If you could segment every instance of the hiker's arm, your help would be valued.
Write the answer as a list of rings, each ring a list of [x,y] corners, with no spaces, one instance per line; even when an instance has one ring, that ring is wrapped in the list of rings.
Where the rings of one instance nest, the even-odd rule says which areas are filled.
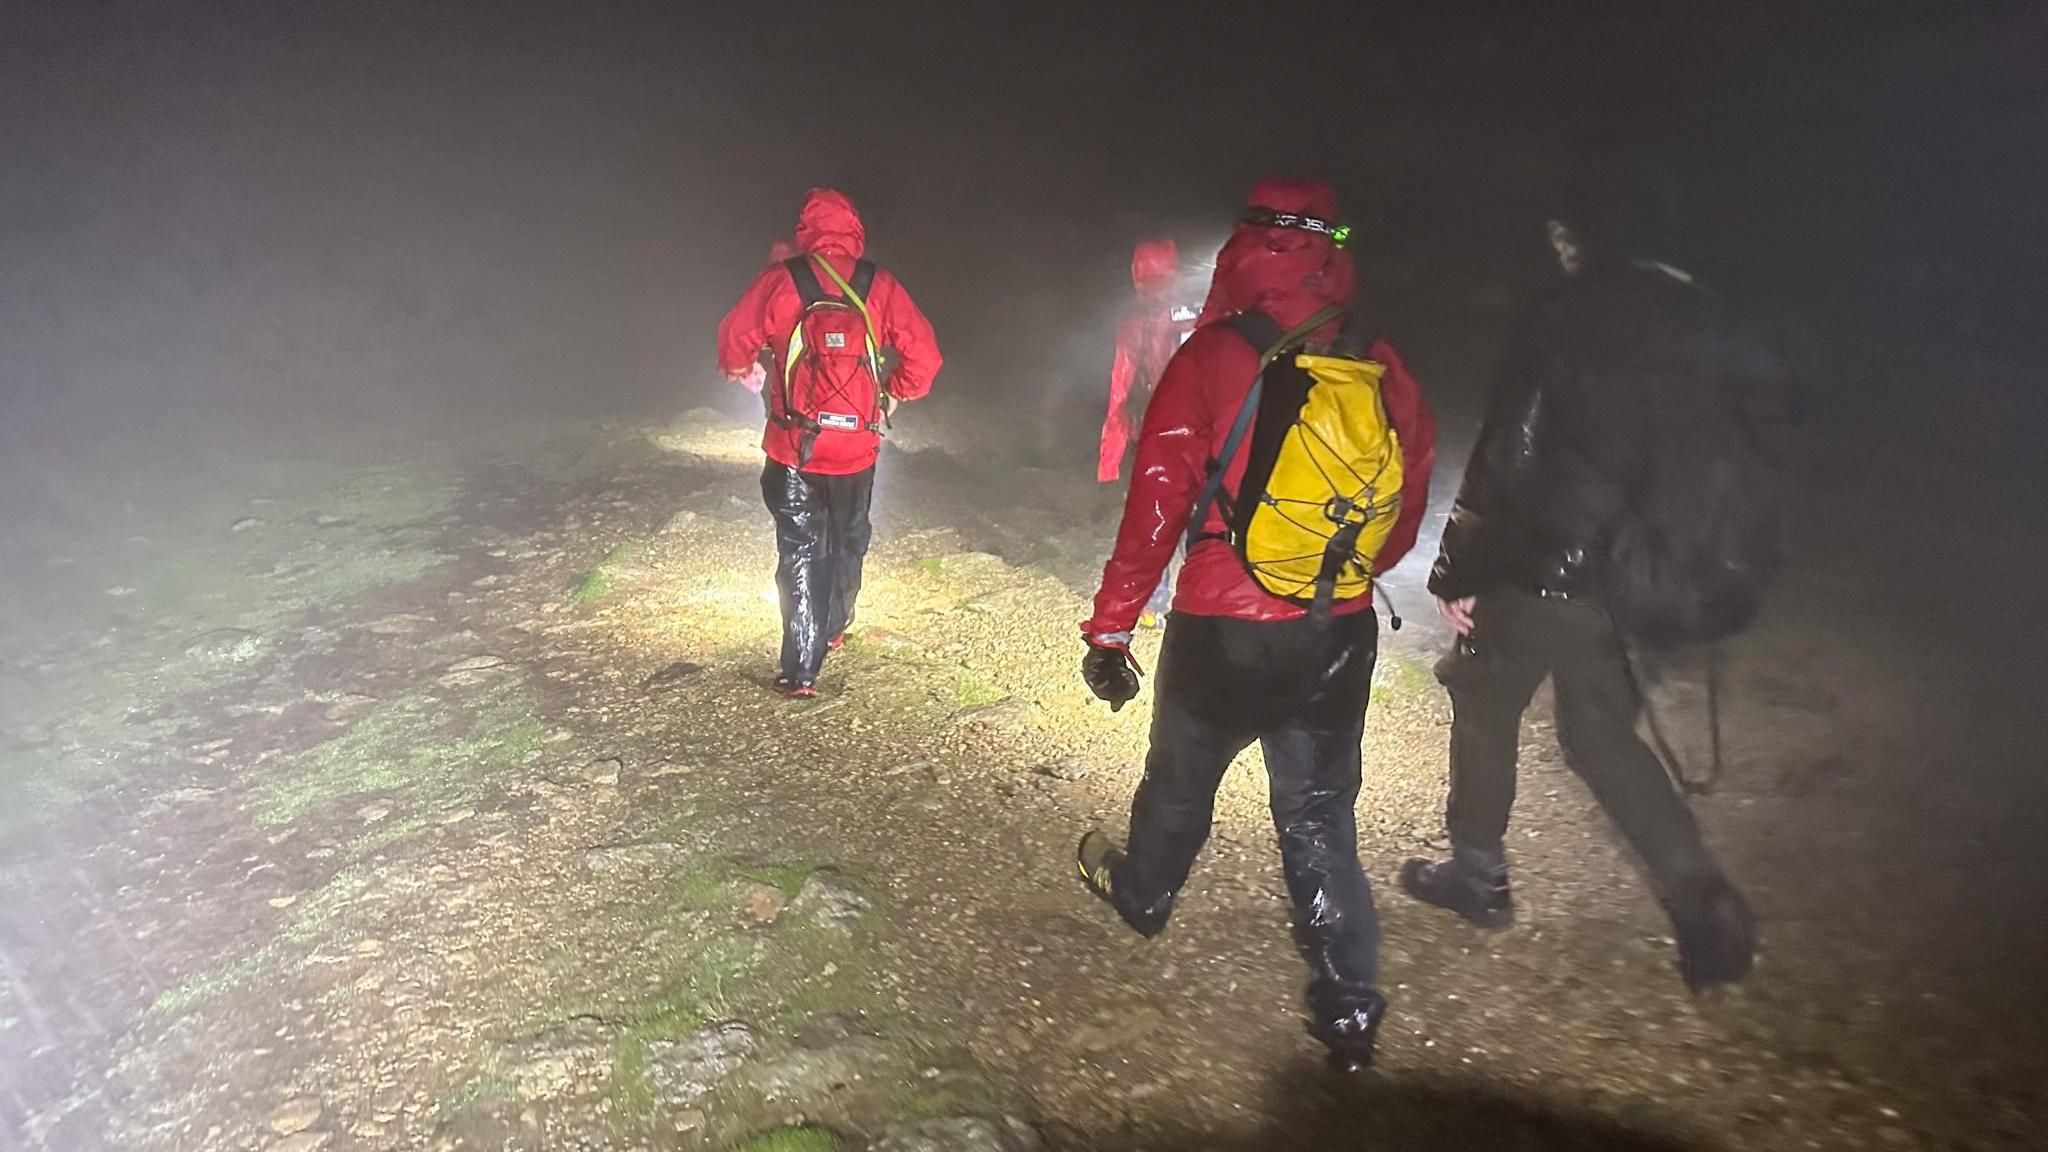
[[[1370,356],[1387,367],[1381,383],[1382,400],[1401,447],[1403,473],[1400,514],[1374,562],[1374,576],[1386,573],[1411,551],[1427,509],[1436,445],[1436,428],[1422,390],[1391,343],[1383,340],[1375,342]]]
[[[1533,339],[1534,312],[1512,338],[1457,498],[1450,513],[1428,584],[1431,593],[1441,600],[1460,600],[1483,591],[1500,577],[1502,561],[1518,547],[1526,522],[1515,505],[1533,461],[1544,409],[1541,354]]]
[[[1102,431],[1098,465],[1098,481],[1106,483],[1116,480],[1132,434],[1129,399],[1130,388],[1135,372],[1132,354],[1120,336],[1113,359],[1106,416]]]
[[[717,357],[719,370],[729,378],[738,379],[747,375],[756,364],[761,350],[768,345],[772,332],[769,322],[769,310],[778,282],[787,282],[787,273],[777,265],[764,271],[748,288],[738,302],[719,324],[717,334]]]
[[[887,392],[898,401],[912,401],[927,395],[942,364],[942,356],[931,324],[901,284],[890,273],[878,272],[875,293],[878,314],[875,318],[884,344],[895,352],[897,360],[888,382]]]

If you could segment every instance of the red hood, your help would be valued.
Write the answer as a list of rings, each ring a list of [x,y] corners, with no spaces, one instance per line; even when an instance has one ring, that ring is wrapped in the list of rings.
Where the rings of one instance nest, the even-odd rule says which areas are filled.
[[[854,205],[844,194],[832,189],[813,189],[808,194],[801,210],[795,236],[796,245],[805,253],[826,253],[857,260],[863,256],[865,245],[864,226]]]
[[[1178,277],[1178,256],[1176,242],[1170,238],[1152,238],[1139,241],[1133,251],[1131,273],[1134,286],[1140,295],[1150,297],[1162,295],[1171,288]]]
[[[790,241],[778,239],[771,244],[769,259],[769,263],[782,263],[797,255],[797,248]]]
[[[1349,309],[1357,290],[1350,256],[1321,234],[1288,228],[1259,227],[1240,223],[1218,254],[1214,276],[1199,324],[1204,325],[1243,311],[1263,312],[1284,328],[1292,328],[1326,305],[1333,304]],[[1334,191],[1324,182],[1268,179],[1254,186],[1246,206],[1334,219],[1338,214]]]

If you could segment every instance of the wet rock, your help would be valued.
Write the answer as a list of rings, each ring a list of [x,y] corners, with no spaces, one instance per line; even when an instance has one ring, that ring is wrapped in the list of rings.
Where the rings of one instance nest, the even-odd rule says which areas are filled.
[[[871,1148],[871,1152],[1035,1152],[1042,1147],[1042,1141],[1032,1127],[1010,1116],[994,1120],[978,1117],[954,1117],[928,1120],[889,1129]]]
[[[1040,766],[1037,770],[1041,775],[1062,781],[1077,781],[1085,778],[1092,773],[1092,766],[1071,758],[1063,758]]]
[[[661,530],[663,534],[676,534],[688,531],[698,518],[698,514],[691,510],[684,510],[676,513],[664,524]]]
[[[623,761],[617,757],[607,757],[590,762],[581,771],[581,779],[587,783],[602,785],[616,785],[620,780],[623,769]]]
[[[183,649],[187,655],[216,664],[239,664],[255,658],[261,652],[262,641],[254,632],[237,628],[222,628],[206,632],[188,642]]]
[[[822,925],[849,932],[872,907],[871,902],[844,877],[828,870],[820,870],[807,877],[794,901],[788,906],[791,912],[809,918]]]
[[[771,1060],[764,1060],[749,1067],[738,1077],[742,1087],[769,1101],[795,1105],[807,1112],[814,1111],[855,1085],[869,1082],[878,1086],[896,1083],[900,1078],[891,1053],[875,1042],[851,1041],[822,1048],[799,1048]]]
[[[318,1152],[332,1140],[332,1133],[321,1131],[307,1131],[287,1136],[267,1146],[266,1152]]]
[[[709,1093],[716,1084],[740,1067],[757,1050],[758,1042],[750,1029],[741,1022],[725,1022],[679,1039],[652,1041],[647,1046],[649,1079],[663,1101],[671,1105],[689,1105]]]
[[[766,884],[753,883],[746,886],[741,893],[741,906],[748,919],[758,924],[771,924],[779,919],[788,903],[788,898],[780,889]]]
[[[644,843],[602,846],[590,849],[583,854],[583,863],[592,871],[607,874],[623,872],[641,872],[671,869],[683,862],[685,854],[680,845],[667,842],[648,842]]]
[[[462,659],[452,663],[436,681],[444,686],[462,686],[483,683],[495,677],[515,670],[514,666],[500,656],[485,654]]]
[[[1032,709],[1031,702],[1013,697],[1008,697],[991,703],[962,708],[953,714],[954,722],[963,724],[998,725],[1022,720]]]
[[[414,636],[436,625],[432,617],[417,613],[402,613],[390,614],[370,622],[365,627],[369,634],[382,637]]]
[[[507,1072],[520,1099],[528,1101],[559,1097],[599,1082],[609,1075],[615,1040],[615,1029],[595,1019],[577,1019],[529,1040],[509,1053]]]
[[[657,689],[675,684],[695,675],[703,670],[703,665],[689,661],[677,661],[666,665],[649,676],[643,683],[643,687],[649,689]]]
[[[303,1096],[287,1101],[271,1112],[264,1122],[275,1133],[281,1136],[289,1136],[309,1130],[319,1119],[323,1110],[321,1102],[315,1097]]]

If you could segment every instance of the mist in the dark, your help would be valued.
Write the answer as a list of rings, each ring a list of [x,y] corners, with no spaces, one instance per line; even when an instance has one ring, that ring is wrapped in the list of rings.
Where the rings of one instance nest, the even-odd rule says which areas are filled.
[[[2048,492],[2048,6],[2024,3],[533,3],[16,0],[0,7],[0,962],[0,1148],[153,1147],[551,1147],[659,1131],[658,1146],[724,1147],[781,1115],[683,1101],[636,1129],[598,1089],[523,1116],[528,1063],[617,1070],[737,1009],[667,1000],[676,985],[817,993],[816,971],[859,973],[863,996],[769,1038],[780,1004],[746,1004],[767,1048],[874,1056],[875,1115],[823,1118],[864,1139],[919,1107],[1039,1107],[1047,1148],[1286,1146],[1314,1127],[1404,1147],[1563,1146],[1701,1130],[1761,1147],[2033,1147],[2044,1111],[2041,715]],[[1386,910],[1393,1077],[1354,1101],[1297,1074],[1296,983],[1259,806],[1230,796],[1175,934],[1142,953],[1072,884],[1069,825],[1121,811],[1144,756],[1136,709],[1110,720],[1073,679],[1076,625],[1114,528],[1116,491],[1091,480],[1134,241],[1166,233],[1198,276],[1262,175],[1329,179],[1349,217],[1367,317],[1418,376],[1441,429],[1432,516],[1390,585],[1416,626],[1384,634],[1369,720],[1360,840]],[[1543,230],[1593,153],[1671,181],[1686,225],[1661,252],[1765,326],[1791,366],[1798,420],[1792,562],[1763,620],[1730,656],[1729,787],[1697,808],[1763,923],[1764,963],[1733,1005],[1680,1002],[1658,911],[1533,723],[1512,851],[1529,859],[1530,925],[1485,939],[1428,919],[1385,879],[1439,828],[1447,707],[1429,670],[1444,641],[1421,585],[1514,315],[1559,275]],[[928,313],[947,359],[931,396],[903,410],[877,471],[877,544],[863,622],[814,715],[768,697],[774,544],[759,498],[758,403],[717,372],[712,333],[817,185],[844,190],[864,215],[869,249]],[[781,898],[846,865],[875,886],[867,920],[788,971],[727,973],[719,960],[773,954]]]
[[[1132,239],[1147,230],[1171,230],[1199,258],[1258,173],[1293,170],[1336,179],[1358,228],[1369,294],[1449,413],[1468,412],[1506,309],[1545,274],[1539,225],[1589,138],[1636,143],[1681,176],[1696,229],[1688,259],[1768,310],[1816,378],[1820,422],[1911,442],[1929,422],[1993,435],[2004,462],[2041,422],[2027,364],[2041,353],[2042,117],[2042,15],[2021,5],[1918,9],[1713,5],[1583,12],[1505,5],[1409,12],[1285,5],[889,6],[852,10],[742,4],[543,6],[22,4],[9,8],[0,81],[0,275],[9,454],[61,460],[202,453],[208,436],[329,434],[364,426],[686,406],[717,390],[707,335],[814,183],[844,187],[868,215],[873,246],[931,312],[950,358],[939,395],[990,397],[1036,451],[1080,456]]]

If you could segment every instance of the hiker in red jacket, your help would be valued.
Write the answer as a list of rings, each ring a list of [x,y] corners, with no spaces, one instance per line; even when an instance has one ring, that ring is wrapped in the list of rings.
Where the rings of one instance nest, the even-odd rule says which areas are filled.
[[[774,367],[765,380],[768,414],[762,492],[777,528],[777,578],[783,627],[777,691],[790,697],[811,698],[827,649],[837,647],[854,618],[871,531],[869,509],[882,432],[899,403],[926,396],[942,360],[931,325],[893,275],[864,259],[865,231],[849,198],[832,189],[813,189],[804,201],[794,239],[801,254],[764,270],[718,327],[718,363],[724,375],[745,384],[765,347]],[[895,358],[889,371],[882,368],[885,350]]]
[[[1130,271],[1137,296],[1119,325],[1109,385],[1108,409],[1099,444],[1098,481],[1107,484],[1118,481],[1153,391],[1169,360],[1193,328],[1194,309],[1178,305],[1171,294],[1179,279],[1178,247],[1170,237],[1141,240],[1134,249]],[[1139,619],[1141,627],[1156,627],[1170,603],[1173,573],[1170,563]]]
[[[1349,1070],[1367,1065],[1386,1001],[1375,988],[1378,927],[1370,886],[1357,858],[1354,806],[1360,786],[1362,729],[1378,638],[1370,593],[1312,610],[1265,591],[1226,537],[1231,525],[1219,501],[1207,508],[1181,572],[1159,659],[1149,754],[1133,804],[1127,846],[1091,831],[1078,848],[1083,881],[1135,930],[1148,937],[1162,931],[1210,829],[1215,791],[1233,758],[1255,740],[1262,743],[1298,943],[1312,971],[1306,999],[1310,1029],[1331,1051],[1332,1065]],[[1357,289],[1332,190],[1322,183],[1268,180],[1253,189],[1246,213],[1222,251],[1198,328],[1169,363],[1145,415],[1120,532],[1084,632],[1083,678],[1095,694],[1118,709],[1138,691],[1138,672],[1129,652],[1132,629],[1171,556],[1189,534],[1189,521],[1261,368],[1262,351],[1241,329],[1256,322],[1288,332],[1329,313],[1333,318],[1305,332],[1306,348],[1356,348],[1356,322],[1346,322]],[[1403,472],[1398,514],[1371,567],[1376,576],[1412,548],[1425,505],[1434,452],[1434,426],[1418,387],[1391,343],[1375,339],[1361,350],[1384,367],[1379,396],[1399,443]],[[1257,432],[1221,463],[1221,492],[1238,493]]]
[[[1178,248],[1170,237],[1141,240],[1132,252],[1131,273],[1136,298],[1118,326],[1109,386],[1108,409],[1101,436],[1097,480],[1107,484],[1118,480],[1131,444],[1136,437],[1149,399],[1165,366],[1192,327],[1192,313],[1180,313],[1170,295],[1179,277]]]

